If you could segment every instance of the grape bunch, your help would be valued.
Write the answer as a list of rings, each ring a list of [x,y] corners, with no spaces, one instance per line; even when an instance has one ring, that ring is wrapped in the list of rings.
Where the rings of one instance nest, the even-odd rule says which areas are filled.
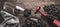
[[[57,13],[57,9],[55,5],[53,4],[49,5],[44,6],[44,11],[48,12],[47,13],[47,14],[52,15],[56,15]]]
[[[47,11],[47,14],[55,16],[59,19],[60,19],[60,12],[57,7],[53,4],[49,5],[44,6],[44,8],[43,8],[46,13]]]

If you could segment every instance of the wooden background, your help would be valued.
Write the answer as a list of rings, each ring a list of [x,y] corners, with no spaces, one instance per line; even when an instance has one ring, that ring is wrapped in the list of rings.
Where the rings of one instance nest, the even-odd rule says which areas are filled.
[[[59,6],[58,6],[60,9],[60,5],[59,2],[60,4],[60,0],[3,0],[4,1],[6,1],[12,3],[14,5],[12,6],[14,9],[15,5],[17,5],[23,7],[25,9],[30,9],[34,10],[37,6],[39,6],[43,7],[44,5],[53,4],[58,4]],[[18,16],[20,20],[21,27],[23,26],[24,22],[24,20],[27,18],[23,17],[23,14],[19,14]],[[0,9],[1,11],[3,4],[2,6],[3,2],[0,0]],[[12,10],[8,11],[11,12],[11,11]],[[33,11],[32,14],[33,16]],[[8,8],[8,10],[9,10],[9,9]],[[39,16],[39,15],[38,14],[38,16]],[[2,2],[2,3],[1,3],[1,2]]]

